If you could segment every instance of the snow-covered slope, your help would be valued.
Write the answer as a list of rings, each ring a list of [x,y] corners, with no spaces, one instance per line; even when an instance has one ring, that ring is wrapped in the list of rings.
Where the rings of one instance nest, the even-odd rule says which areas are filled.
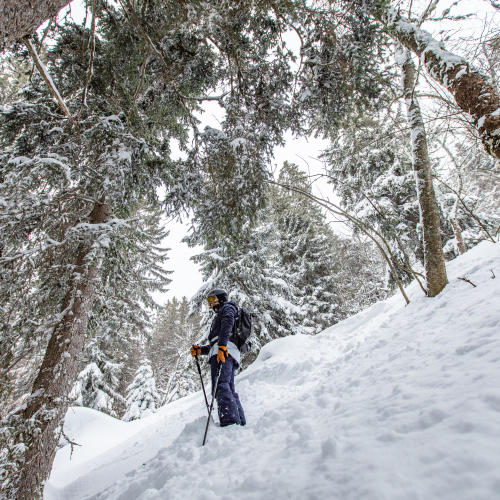
[[[500,498],[500,246],[485,242],[448,265],[450,284],[437,298],[426,299],[414,284],[408,289],[412,302],[406,308],[401,297],[397,295],[313,337],[299,335],[275,341],[265,346],[255,363],[237,377],[237,387],[247,415],[247,427],[210,428],[207,446],[200,447],[207,413],[201,392],[168,405],[149,418],[125,424],[88,409],[70,409],[64,431],[83,446],[75,448],[71,462],[69,446],[59,451],[46,492],[46,500],[111,499],[124,500],[311,499],[469,499],[474,500]],[[477,287],[457,279],[466,275]]]

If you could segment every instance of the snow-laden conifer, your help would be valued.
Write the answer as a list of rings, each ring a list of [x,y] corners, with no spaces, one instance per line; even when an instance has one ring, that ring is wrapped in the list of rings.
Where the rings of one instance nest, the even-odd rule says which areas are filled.
[[[158,390],[162,393],[162,402],[167,403],[194,391],[199,390],[199,375],[195,369],[189,350],[192,344],[196,343],[201,338],[200,315],[195,313],[191,313],[189,302],[185,296],[180,300],[174,297],[165,304],[158,314],[156,322],[146,348],[146,353],[151,362]]]
[[[227,289],[231,299],[254,315],[254,353],[273,338],[306,332],[313,334],[359,310],[362,306],[384,295],[385,291],[382,284],[380,262],[369,253],[363,251],[363,244],[349,243],[335,236],[328,226],[320,209],[309,199],[291,192],[286,186],[302,186],[306,191],[310,189],[307,177],[295,165],[284,163],[277,184],[270,186],[266,193],[266,206],[258,211],[256,221],[244,227],[237,239],[219,237],[218,241],[206,241],[204,250],[193,259],[199,264],[206,281],[193,299],[194,304],[202,304],[209,290],[215,287]],[[358,258],[356,265],[344,263],[349,254]],[[206,329],[211,319],[211,313],[205,316]],[[370,266],[373,274],[368,273],[365,267]],[[210,218],[206,219],[205,226],[209,228]],[[197,239],[198,244],[204,240]]]
[[[126,410],[122,420],[128,421],[135,420],[150,415],[159,407],[160,403],[161,397],[157,390],[152,368],[149,360],[145,358],[141,362],[133,381],[127,388],[126,405]]]
[[[117,416],[115,408],[118,402],[124,402],[124,398],[118,393],[119,381],[120,374],[123,368],[121,363],[114,362],[106,356],[98,340],[94,340],[86,349],[88,353],[85,366],[78,376],[77,380],[69,397],[74,405],[84,406],[98,410],[113,416]]]

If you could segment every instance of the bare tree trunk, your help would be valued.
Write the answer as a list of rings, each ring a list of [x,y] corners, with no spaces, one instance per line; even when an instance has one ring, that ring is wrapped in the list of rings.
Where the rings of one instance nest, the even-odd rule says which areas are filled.
[[[408,119],[411,135],[413,167],[415,174],[421,221],[423,230],[424,258],[428,296],[432,297],[438,295],[448,282],[443,252],[440,225],[440,216],[433,186],[426,133],[420,109],[414,90],[416,81],[415,74],[415,66],[407,50],[403,50],[401,61],[403,75],[402,79],[403,89],[407,109]]]
[[[459,108],[471,116],[477,129],[486,151],[500,160],[500,102],[499,97],[494,88],[487,80],[464,59],[446,50],[443,44],[433,38],[431,34],[421,29],[415,24],[403,19],[395,10],[384,7],[377,7],[373,12],[375,18],[383,23],[388,33],[406,48],[419,56],[428,73],[452,94]]]
[[[45,21],[55,16],[61,8],[70,3],[70,0],[2,0],[0,3],[0,52],[13,43],[20,40],[24,37],[30,35]]]
[[[23,421],[28,425],[27,430],[18,440],[27,446],[17,484],[17,500],[34,500],[42,497],[43,482],[48,478],[56,452],[56,448],[61,435],[63,420],[68,407],[67,397],[76,379],[79,367],[79,359],[84,346],[86,328],[95,293],[95,279],[97,275],[97,268],[85,262],[89,250],[82,247],[77,257],[71,283],[61,306],[61,319],[55,327],[50,339],[41,367],[22,415]],[[105,223],[109,217],[109,207],[105,202],[95,204],[90,217],[90,224]]]

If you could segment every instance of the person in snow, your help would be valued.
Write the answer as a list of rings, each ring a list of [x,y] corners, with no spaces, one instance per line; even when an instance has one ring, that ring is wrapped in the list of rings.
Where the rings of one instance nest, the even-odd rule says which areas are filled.
[[[210,308],[215,314],[208,337],[209,345],[194,344],[190,350],[192,356],[208,355],[211,368],[212,392],[215,385],[218,371],[220,366],[220,375],[215,396],[218,408],[219,419],[221,427],[234,424],[245,425],[246,421],[243,409],[237,393],[235,391],[234,374],[240,363],[240,353],[235,343],[231,339],[238,313],[237,305],[233,302],[228,300],[228,295],[226,291],[221,289],[214,289],[207,295],[207,301]]]

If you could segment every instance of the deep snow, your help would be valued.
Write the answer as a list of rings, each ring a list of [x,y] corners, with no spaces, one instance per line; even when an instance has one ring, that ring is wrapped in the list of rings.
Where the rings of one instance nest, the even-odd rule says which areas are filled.
[[[414,283],[407,289],[412,301],[407,307],[399,294],[314,336],[293,336],[274,341],[263,348],[257,360],[237,377],[237,389],[247,414],[247,427],[210,428],[207,446],[201,447],[207,409],[201,392],[171,403],[146,419],[125,423],[86,408],[69,409],[64,432],[83,446],[75,448],[71,461],[69,445],[59,451],[45,493],[46,500],[111,499],[122,500],[301,499],[433,499],[474,500],[500,498],[500,245],[485,242],[447,265],[450,283],[437,298],[426,298]],[[457,279],[465,276],[478,287]]]

